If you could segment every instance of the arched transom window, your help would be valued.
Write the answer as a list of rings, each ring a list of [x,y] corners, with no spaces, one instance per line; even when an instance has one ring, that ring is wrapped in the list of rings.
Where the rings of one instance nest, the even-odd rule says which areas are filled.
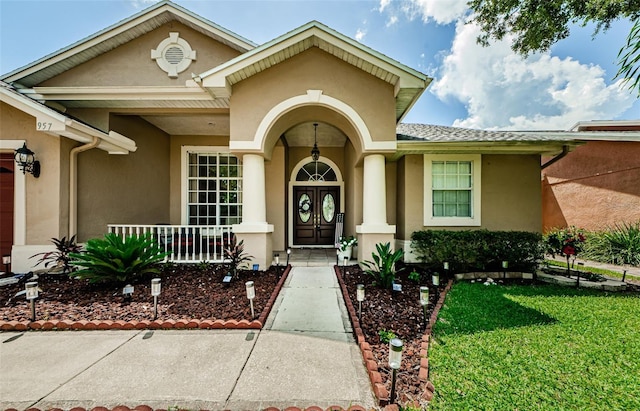
[[[304,165],[299,171],[296,176],[296,181],[337,181],[336,173],[331,166],[321,161],[313,161]]]

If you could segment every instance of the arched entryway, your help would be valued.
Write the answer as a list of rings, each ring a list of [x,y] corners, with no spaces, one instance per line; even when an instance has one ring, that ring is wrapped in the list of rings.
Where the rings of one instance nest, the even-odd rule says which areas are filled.
[[[344,183],[341,172],[335,163],[325,157],[315,162],[310,156],[299,162],[293,169],[290,177],[289,186],[289,247],[334,247],[336,222],[338,213],[344,212]]]

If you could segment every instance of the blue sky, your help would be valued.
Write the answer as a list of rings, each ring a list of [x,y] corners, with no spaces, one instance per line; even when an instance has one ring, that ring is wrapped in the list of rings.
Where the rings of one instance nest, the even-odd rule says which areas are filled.
[[[565,129],[582,120],[640,119],[640,103],[635,95],[613,83],[616,70],[616,55],[631,26],[630,22],[618,22],[607,32],[592,39],[592,28],[573,27],[570,38],[555,45],[550,53],[534,55],[525,60],[511,53],[508,42],[495,43],[486,49],[476,45],[477,27],[463,23],[466,13],[466,0],[386,0],[316,1],[310,0],[262,1],[174,0],[180,5],[258,44],[264,43],[312,20],[316,20],[410,67],[433,77],[434,81],[403,121],[487,129]],[[155,1],[135,0],[0,0],[0,73],[5,74],[113,25],[151,5]]]

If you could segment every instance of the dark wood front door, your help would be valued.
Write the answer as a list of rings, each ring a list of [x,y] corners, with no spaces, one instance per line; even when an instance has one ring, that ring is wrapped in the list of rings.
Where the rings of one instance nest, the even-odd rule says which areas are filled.
[[[10,255],[13,243],[14,196],[14,160],[13,153],[2,153],[0,156],[0,256]],[[0,270],[5,270],[3,265]]]
[[[297,186],[294,189],[294,241],[294,245],[333,245],[335,241],[334,237],[335,235],[336,217],[339,212],[340,202],[339,194],[341,190],[336,186],[301,187]]]

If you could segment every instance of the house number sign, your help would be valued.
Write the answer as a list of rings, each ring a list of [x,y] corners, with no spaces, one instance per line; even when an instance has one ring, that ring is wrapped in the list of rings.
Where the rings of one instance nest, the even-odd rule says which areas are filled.
[[[37,124],[37,130],[40,131],[50,131],[52,127],[52,123],[50,122],[42,122],[38,121]]]

